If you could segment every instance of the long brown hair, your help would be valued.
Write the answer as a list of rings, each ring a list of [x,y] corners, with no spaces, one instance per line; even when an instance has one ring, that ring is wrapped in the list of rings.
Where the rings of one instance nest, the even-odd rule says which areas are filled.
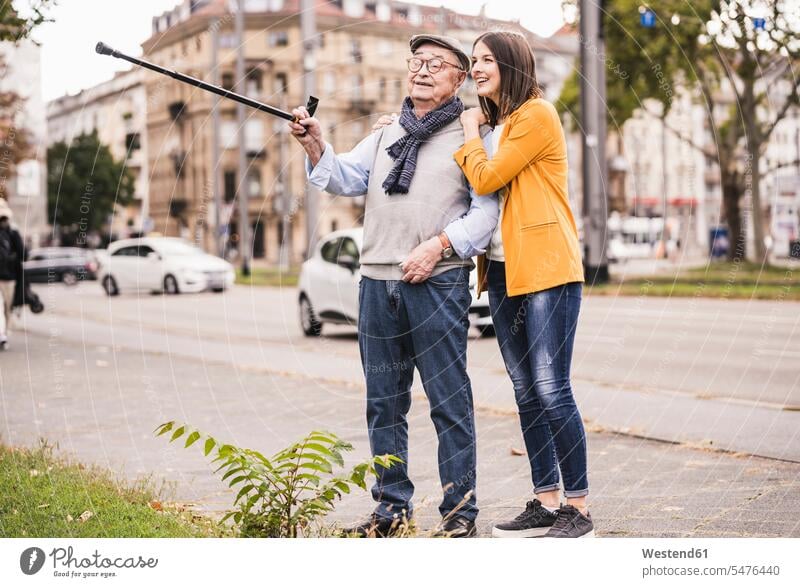
[[[500,104],[495,104],[486,98],[479,96],[480,107],[492,127],[496,126],[499,119],[504,119],[529,99],[542,97],[543,93],[537,82],[535,60],[532,48],[525,37],[521,33],[510,31],[494,31],[485,33],[478,37],[473,46],[473,51],[478,42],[483,42],[491,52],[498,66],[500,75]]]

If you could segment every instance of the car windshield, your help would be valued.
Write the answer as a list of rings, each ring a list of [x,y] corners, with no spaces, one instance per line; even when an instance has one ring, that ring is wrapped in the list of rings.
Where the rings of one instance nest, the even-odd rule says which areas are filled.
[[[156,247],[158,251],[166,255],[200,255],[204,254],[202,250],[188,243],[180,241],[165,241],[157,243]]]

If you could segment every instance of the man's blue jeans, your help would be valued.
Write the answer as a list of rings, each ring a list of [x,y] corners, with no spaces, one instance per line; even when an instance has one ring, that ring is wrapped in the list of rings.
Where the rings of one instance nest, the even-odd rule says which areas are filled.
[[[498,344],[514,388],[524,440],[530,463],[535,494],[559,489],[559,464],[563,480],[565,497],[580,497],[588,494],[586,443],[584,427],[572,393],[570,374],[574,340],[581,301],[582,283],[571,283],[531,294],[509,297],[506,288],[505,263],[490,261],[488,268],[488,294]]]
[[[469,270],[465,267],[446,271],[419,284],[361,278],[359,296],[359,345],[367,387],[367,422],[372,455],[393,454],[405,461],[388,469],[379,468],[372,494],[377,503],[376,514],[383,517],[411,516],[414,486],[408,476],[408,423],[414,367],[419,371],[430,406],[430,414],[437,432],[439,474],[444,494],[439,510],[443,517],[452,513],[474,520],[478,512],[476,504],[476,445],[472,391],[466,368],[466,352],[469,308],[471,301],[468,285]]]

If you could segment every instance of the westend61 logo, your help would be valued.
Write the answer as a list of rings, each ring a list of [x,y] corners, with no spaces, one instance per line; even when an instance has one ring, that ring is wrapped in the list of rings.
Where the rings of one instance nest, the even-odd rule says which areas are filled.
[[[47,556],[42,549],[35,547],[28,548],[21,553],[20,560],[20,568],[25,575],[34,575],[42,569],[48,556],[52,562],[54,577],[98,577],[107,578],[116,576],[115,569],[155,568],[159,562],[157,558],[145,558],[141,556],[130,556],[108,557],[101,554],[96,550],[88,556],[75,556],[73,546],[65,548],[54,548]]]

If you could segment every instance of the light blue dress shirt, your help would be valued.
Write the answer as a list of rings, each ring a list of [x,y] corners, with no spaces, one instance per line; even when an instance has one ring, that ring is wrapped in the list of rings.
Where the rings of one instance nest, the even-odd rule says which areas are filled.
[[[306,156],[306,170],[309,181],[314,187],[332,194],[344,196],[360,196],[367,193],[370,174],[381,133],[375,131],[360,142],[348,153],[336,154],[331,144],[326,142],[323,154],[316,166],[312,167]],[[485,253],[498,221],[499,210],[497,195],[479,196],[470,188],[470,208],[463,216],[450,222],[444,230],[447,235],[456,254],[462,258],[468,258]],[[483,137],[483,142],[488,154],[492,155],[491,131]]]

